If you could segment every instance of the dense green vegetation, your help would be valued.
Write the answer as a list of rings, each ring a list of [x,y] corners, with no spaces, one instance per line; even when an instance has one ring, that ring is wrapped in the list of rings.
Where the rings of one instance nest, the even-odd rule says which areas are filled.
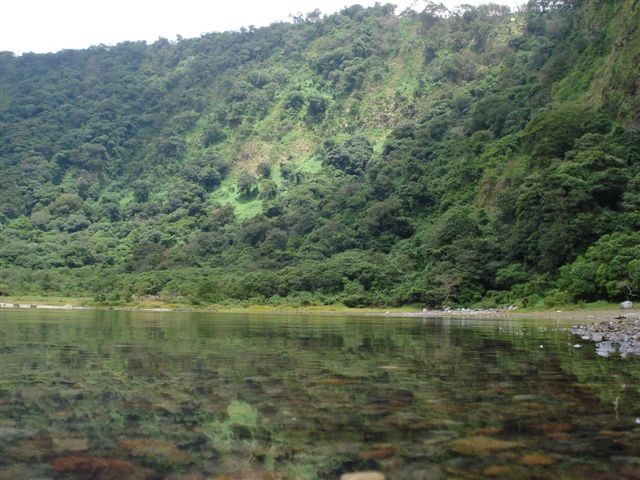
[[[392,5],[352,6],[325,18],[315,11],[288,23],[175,41],[137,42],[43,55],[0,53],[0,294],[88,295],[109,303],[148,295],[195,303],[317,304],[343,302],[346,306],[421,304],[430,306],[484,304],[551,305],[573,301],[634,299],[640,293],[640,5],[639,1],[533,0],[517,14],[493,4],[450,11],[430,2],[422,12],[395,13]]]

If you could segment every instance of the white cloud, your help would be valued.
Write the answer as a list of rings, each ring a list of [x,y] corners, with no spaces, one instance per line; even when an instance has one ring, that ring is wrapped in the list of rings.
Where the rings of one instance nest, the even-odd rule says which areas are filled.
[[[375,0],[286,0],[272,1],[240,0],[224,1],[202,0],[113,0],[99,2],[88,0],[10,0],[3,5],[0,23],[0,51],[7,50],[17,53],[30,52],[50,52],[68,48],[83,48],[100,44],[112,45],[122,41],[146,40],[151,43],[160,37],[175,39],[177,34],[187,38],[214,31],[236,30],[244,26],[263,26],[278,21],[288,21],[291,14],[310,12],[317,8],[324,13],[332,13],[348,5],[359,3],[364,6],[374,5]],[[399,0],[389,2],[398,5],[400,11],[413,3],[418,10],[424,5],[424,0]],[[475,5],[489,2],[482,0],[441,0],[450,8],[462,3]],[[506,4],[514,8],[526,0],[494,0],[494,3]]]

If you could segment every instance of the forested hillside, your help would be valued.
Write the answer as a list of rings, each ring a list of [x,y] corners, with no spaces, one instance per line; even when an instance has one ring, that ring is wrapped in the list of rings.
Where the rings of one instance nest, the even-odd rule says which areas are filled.
[[[391,305],[552,305],[572,301],[635,299],[640,293],[640,0],[533,0],[518,13],[493,4],[450,11],[430,2],[422,12],[395,12],[393,5],[353,6],[328,17],[316,11],[286,23],[175,41],[131,42],[49,54],[0,54],[0,294],[86,295],[107,303],[154,295],[175,302],[207,303]]]

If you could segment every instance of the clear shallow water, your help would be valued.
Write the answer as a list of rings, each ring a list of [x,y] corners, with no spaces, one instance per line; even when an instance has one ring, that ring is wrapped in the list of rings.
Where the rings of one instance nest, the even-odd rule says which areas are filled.
[[[598,357],[594,348],[566,332],[556,329],[555,322],[369,317],[295,317],[93,311],[1,310],[0,323],[0,478],[149,479],[335,479],[348,472],[377,469],[389,479],[489,478],[640,478],[640,358]]]

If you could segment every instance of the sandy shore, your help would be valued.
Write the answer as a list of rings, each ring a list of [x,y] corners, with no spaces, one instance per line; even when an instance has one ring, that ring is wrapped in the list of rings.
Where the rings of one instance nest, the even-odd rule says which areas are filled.
[[[46,309],[69,310],[125,310],[154,311],[161,312],[180,311],[176,309],[164,308],[145,308],[123,307],[84,306],[82,306],[67,304],[63,305],[35,303],[6,303],[0,302],[0,308],[32,309]]]
[[[640,310],[634,309],[623,310],[619,309],[595,310],[583,309],[563,310],[522,311],[515,309],[478,309],[440,310],[429,310],[415,311],[371,309],[336,309],[317,307],[287,308],[267,307],[258,306],[254,307],[237,307],[227,308],[223,307],[201,308],[138,307],[134,306],[84,306],[68,304],[22,303],[0,302],[0,308],[34,309],[77,310],[105,310],[159,312],[185,311],[198,312],[269,314],[342,315],[405,317],[423,317],[427,318],[444,317],[514,318],[519,318],[573,320],[585,323],[592,323],[612,320],[618,317],[624,317],[628,319],[640,319]]]

